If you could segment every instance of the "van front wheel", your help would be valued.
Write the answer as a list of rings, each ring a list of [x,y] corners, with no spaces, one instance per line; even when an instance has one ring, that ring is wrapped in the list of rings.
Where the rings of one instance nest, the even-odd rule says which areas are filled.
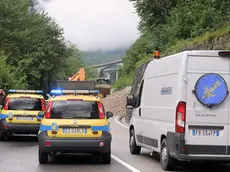
[[[137,146],[135,138],[135,134],[134,129],[131,129],[129,139],[129,146],[131,154],[140,154],[141,148],[140,146]]]
[[[173,170],[173,168],[175,164],[175,160],[171,157],[170,156],[168,147],[166,138],[164,139],[163,140],[161,144],[160,160],[161,165],[163,170],[168,171]]]

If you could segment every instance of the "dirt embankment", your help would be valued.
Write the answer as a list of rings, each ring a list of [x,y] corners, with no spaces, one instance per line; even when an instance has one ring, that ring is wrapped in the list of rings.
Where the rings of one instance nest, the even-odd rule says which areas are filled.
[[[130,88],[128,87],[119,91],[117,91],[103,99],[103,103],[105,108],[105,111],[109,111],[113,112],[114,116],[121,115],[125,115],[126,113],[126,98],[127,96],[130,92]]]

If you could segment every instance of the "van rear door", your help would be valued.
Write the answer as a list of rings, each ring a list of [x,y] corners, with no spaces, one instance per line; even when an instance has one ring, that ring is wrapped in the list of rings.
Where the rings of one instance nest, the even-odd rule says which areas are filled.
[[[226,85],[230,83],[229,71],[230,73],[230,67],[229,58],[220,57],[217,51],[213,51],[213,54],[209,52],[207,55],[203,54],[202,55],[196,54],[188,57],[187,70],[187,76],[188,80],[187,85],[186,118],[185,131],[185,135],[186,153],[191,154],[222,154],[222,155],[227,153],[228,138],[229,110],[229,103],[228,86]]]

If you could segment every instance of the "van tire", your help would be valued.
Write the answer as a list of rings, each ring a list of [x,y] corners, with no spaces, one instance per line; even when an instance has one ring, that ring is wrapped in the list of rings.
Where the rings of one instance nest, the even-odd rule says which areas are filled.
[[[49,154],[42,152],[39,150],[39,163],[42,164],[47,164],[48,162],[48,160]]]
[[[133,154],[137,155],[140,154],[141,150],[141,147],[139,146],[137,146],[135,138],[135,134],[134,129],[131,129],[129,136],[129,143],[130,153]]]
[[[111,162],[111,150],[110,148],[109,152],[105,153],[102,153],[101,156],[101,163],[104,164],[110,164]]]
[[[175,159],[173,159],[170,155],[168,147],[166,138],[164,139],[163,140],[161,144],[160,160],[161,165],[163,170],[168,171],[169,171],[173,170],[175,163]]]

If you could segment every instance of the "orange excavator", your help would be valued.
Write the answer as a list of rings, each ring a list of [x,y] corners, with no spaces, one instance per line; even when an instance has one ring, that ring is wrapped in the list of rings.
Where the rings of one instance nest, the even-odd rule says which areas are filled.
[[[69,81],[85,81],[86,79],[85,69],[84,68],[80,68],[78,72],[71,77],[67,79],[69,79]]]
[[[105,97],[110,94],[111,86],[109,83],[108,79],[100,78],[101,79],[97,79],[96,82],[95,88],[99,90],[101,94],[100,98],[101,97]],[[84,68],[80,68],[78,72],[71,77],[67,79],[70,81],[85,81],[86,79],[86,73]]]

